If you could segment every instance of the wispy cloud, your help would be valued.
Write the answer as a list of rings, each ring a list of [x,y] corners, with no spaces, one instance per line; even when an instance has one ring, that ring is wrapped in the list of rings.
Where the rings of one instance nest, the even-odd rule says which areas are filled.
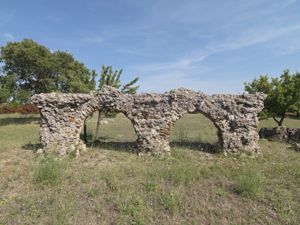
[[[226,50],[232,50],[241,48],[246,47],[252,45],[264,43],[275,39],[291,33],[293,32],[300,31],[300,23],[299,23],[288,26],[279,27],[275,28],[276,27],[270,28],[264,27],[253,30],[249,30],[244,32],[238,37],[228,41],[226,41],[219,46],[218,49],[219,51]]]
[[[206,57],[199,56],[182,57],[173,62],[159,63],[137,64],[132,66],[128,68],[130,72],[135,74],[142,75],[143,79],[140,80],[141,86],[143,91],[159,91],[171,89],[178,87],[187,87],[193,89],[197,89],[207,87],[211,87],[212,85],[211,81],[203,82],[203,76],[212,69],[211,68],[204,66],[197,65]]]
[[[235,79],[217,80],[208,79],[205,71],[190,71],[194,75],[187,74],[183,71],[177,70],[171,70],[166,73],[162,74],[156,73],[150,75],[152,76],[145,76],[139,82],[141,87],[140,91],[145,92],[162,92],[181,87],[187,88],[198,91],[202,91],[209,94],[220,93],[240,93],[244,90],[242,90],[242,85],[241,85],[243,81],[242,78],[239,80]]]
[[[0,39],[1,39],[6,42],[13,41],[15,40],[15,38],[13,34],[9,33],[2,33],[4,34],[0,35]]]
[[[0,10],[0,27],[6,25],[6,24],[11,22],[13,19],[15,14],[14,11],[8,11]]]
[[[91,37],[86,37],[82,39],[82,41],[90,44],[103,44],[106,40],[106,38],[102,36],[89,36]]]
[[[299,33],[297,37],[287,39],[285,43],[283,45],[280,43],[275,43],[276,51],[276,55],[279,56],[288,56],[288,55],[296,53],[300,51],[300,45],[299,38],[298,38],[300,34]]]
[[[195,64],[202,61],[204,58],[205,60],[205,56],[191,57],[193,56],[189,57],[186,57],[180,58],[174,61],[163,63],[155,63],[141,64],[135,65],[131,68],[133,68],[141,72],[154,72],[161,71],[180,70],[184,70],[193,69]]]
[[[167,70],[176,68],[177,69],[190,67],[204,60],[208,57],[212,55],[220,52],[234,50],[239,49],[253,45],[259,44],[271,41],[293,32],[300,31],[300,23],[286,27],[258,29],[245,31],[238,36],[229,38],[225,40],[219,40],[218,42],[210,43],[208,46],[201,49],[195,50],[191,53],[189,53],[189,56],[181,57],[180,58],[168,63],[159,63],[155,64],[143,65],[142,68],[146,70]]]
[[[131,70],[145,75],[142,86],[147,86],[150,91],[155,90],[165,90],[179,86],[185,86],[191,88],[198,88],[208,90],[210,93],[214,88],[218,90],[216,81],[210,81],[204,82],[201,80],[208,80],[205,74],[213,69],[206,66],[202,62],[210,56],[226,51],[236,50],[251,46],[269,42],[294,33],[300,31],[300,23],[291,25],[275,28],[264,28],[244,30],[238,37],[231,37],[224,40],[220,40],[217,42],[211,43],[206,47],[190,52],[172,61],[161,63],[138,64],[131,67]],[[300,46],[298,42],[290,45],[290,47],[286,49],[286,53],[290,53],[299,49]],[[231,83],[237,83],[237,81],[231,80]],[[239,83],[241,88],[242,79]],[[232,84],[228,86],[232,89]],[[241,90],[236,87],[236,91]],[[154,84],[153,86],[148,84]]]

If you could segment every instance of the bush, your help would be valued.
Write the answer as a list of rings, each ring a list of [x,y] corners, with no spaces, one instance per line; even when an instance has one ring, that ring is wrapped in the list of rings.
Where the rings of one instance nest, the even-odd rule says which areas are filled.
[[[160,202],[164,209],[169,212],[169,213],[173,215],[178,208],[179,206],[179,200],[177,195],[176,195],[172,192],[165,192],[161,194]]]
[[[22,105],[12,104],[3,104],[1,105],[0,106],[0,114],[14,113],[27,114],[38,114],[39,112],[38,108],[31,104]]]
[[[237,179],[236,192],[236,193],[245,197],[254,197],[258,195],[261,190],[262,185],[265,177],[260,173],[256,173],[252,171],[243,171]]]
[[[34,172],[34,183],[37,184],[48,186],[56,186],[61,184],[62,180],[63,170],[61,162],[50,157],[46,157],[41,160],[40,161],[37,167]]]

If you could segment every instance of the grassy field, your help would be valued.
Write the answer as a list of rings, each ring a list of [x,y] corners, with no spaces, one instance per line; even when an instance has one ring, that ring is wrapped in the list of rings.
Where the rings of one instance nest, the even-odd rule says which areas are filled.
[[[33,154],[33,150],[39,142],[39,116],[0,115],[0,224],[97,224],[227,224],[299,224],[300,218],[300,154],[290,149],[288,145],[260,140],[262,154],[258,157],[252,158],[242,155],[226,157],[222,154],[211,154],[195,150],[190,143],[213,143],[217,140],[216,130],[211,122],[199,114],[185,116],[177,122],[172,133],[172,154],[170,158],[139,157],[127,150],[136,137],[130,122],[120,114],[114,121],[103,125],[101,129],[101,144],[93,145],[77,160],[67,157],[60,160]],[[287,119],[286,126],[300,127],[300,119]],[[88,130],[90,134],[94,133],[95,125],[95,117],[88,121]],[[275,126],[271,120],[263,120],[259,126]]]

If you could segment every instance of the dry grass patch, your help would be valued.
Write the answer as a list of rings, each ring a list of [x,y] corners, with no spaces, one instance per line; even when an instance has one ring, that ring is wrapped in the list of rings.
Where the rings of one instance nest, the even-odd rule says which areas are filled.
[[[139,157],[131,152],[92,148],[76,160],[67,157],[59,161],[50,158],[36,157],[31,150],[27,150],[21,147],[29,143],[38,144],[38,124],[25,123],[0,126],[0,134],[9,133],[5,135],[6,139],[1,139],[0,152],[0,224],[136,224],[270,224],[297,224],[300,220],[300,154],[290,149],[288,145],[261,140],[260,144],[262,149],[262,155],[253,159],[243,155],[226,157],[221,154],[211,154],[193,150],[187,146],[173,148],[171,157],[167,158],[155,157]],[[126,130],[126,123],[120,123],[121,128],[107,124],[102,134],[107,136],[115,130]],[[193,132],[205,139],[205,132],[199,128],[193,126]],[[192,124],[197,117],[186,117],[186,124]],[[125,133],[120,142],[133,140]],[[117,137],[112,136],[108,138],[118,142]]]

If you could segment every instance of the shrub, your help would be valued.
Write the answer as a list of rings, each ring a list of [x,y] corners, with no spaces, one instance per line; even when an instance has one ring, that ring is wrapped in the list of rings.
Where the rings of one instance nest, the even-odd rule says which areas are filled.
[[[27,114],[35,114],[39,113],[39,112],[38,108],[31,104],[22,105],[10,104],[4,104],[0,105],[0,114],[14,113]]]
[[[254,197],[258,195],[261,189],[265,177],[260,173],[256,173],[253,171],[243,171],[237,179],[236,192],[236,193],[245,197]]]
[[[179,206],[179,202],[178,197],[175,193],[171,192],[165,192],[161,194],[160,202],[164,209],[168,211],[169,213],[173,215],[175,213]]]
[[[174,185],[186,185],[198,178],[197,174],[199,170],[195,167],[181,163],[179,163],[173,165],[165,171],[165,179],[167,180]]]
[[[145,209],[146,209],[145,201],[141,196],[137,195],[128,198],[127,196],[122,196],[122,200],[118,203],[117,207],[121,217],[125,217],[124,220],[127,216],[127,221],[123,221],[119,223],[123,224],[142,225],[146,225],[144,218]]]
[[[61,162],[51,157],[47,157],[40,160],[40,161],[34,172],[34,183],[47,186],[56,186],[61,184],[62,180],[63,171],[62,164]]]

